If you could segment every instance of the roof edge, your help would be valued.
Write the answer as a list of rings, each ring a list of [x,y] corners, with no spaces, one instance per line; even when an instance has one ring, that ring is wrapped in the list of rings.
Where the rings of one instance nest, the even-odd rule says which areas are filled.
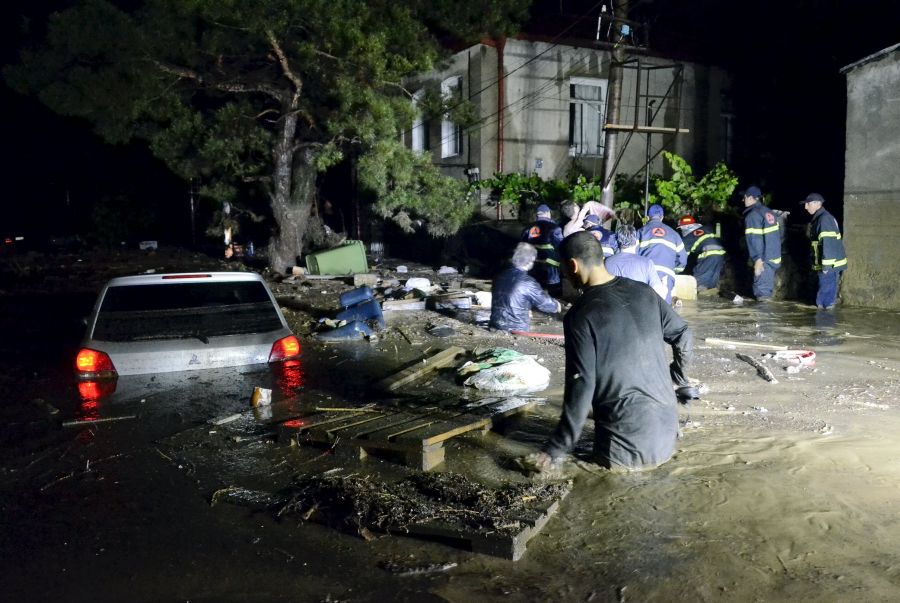
[[[848,65],[840,69],[840,74],[845,74],[859,67],[879,59],[899,49],[900,49],[900,43],[899,43],[892,46],[888,47]]]

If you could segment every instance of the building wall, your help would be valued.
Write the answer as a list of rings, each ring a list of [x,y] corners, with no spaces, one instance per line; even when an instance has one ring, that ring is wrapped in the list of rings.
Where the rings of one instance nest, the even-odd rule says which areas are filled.
[[[604,49],[572,47],[525,40],[507,40],[504,51],[505,91],[502,156],[503,172],[536,173],[545,178],[565,178],[576,160],[582,172],[598,177],[603,175],[603,157],[573,156],[570,150],[570,82],[573,77],[609,79],[611,53]],[[729,80],[721,69],[683,62],[684,70],[680,98],[673,89],[666,100],[656,98],[654,126],[688,128],[688,133],[651,135],[651,155],[663,148],[684,156],[701,175],[715,163],[725,159],[725,143],[721,113],[723,109],[723,92]],[[433,85],[454,74],[463,75],[463,95],[474,104],[481,119],[466,135],[462,156],[450,159],[440,158],[440,124],[431,123],[432,158],[446,174],[464,178],[464,169],[477,167],[482,179],[490,178],[497,170],[498,128],[497,47],[481,43],[451,57],[446,64],[410,83],[411,89],[425,85]],[[619,132],[619,149],[625,148],[617,172],[642,179],[647,147],[647,134],[634,133],[625,147],[628,132]],[[638,71],[631,66],[625,68],[620,123],[633,124],[637,111],[639,124],[647,123],[642,101],[639,108],[637,95]],[[672,84],[673,69],[642,70],[641,91],[662,97]],[[659,57],[639,56],[643,66],[669,66],[672,61]],[[664,173],[664,160],[660,153],[651,163],[652,173]],[[491,216],[496,210],[485,205],[483,213]]]
[[[900,194],[900,49],[880,58],[851,69],[847,74],[847,106],[844,205],[844,239],[848,257],[848,268],[843,277],[841,296],[843,303],[891,309],[900,309]]]

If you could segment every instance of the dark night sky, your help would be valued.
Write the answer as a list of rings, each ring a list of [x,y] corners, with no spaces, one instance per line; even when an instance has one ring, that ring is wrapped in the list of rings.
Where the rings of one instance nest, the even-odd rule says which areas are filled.
[[[738,120],[736,169],[743,185],[755,182],[774,195],[773,206],[787,208],[813,189],[836,201],[842,195],[845,109],[845,79],[838,69],[861,58],[900,41],[900,3],[884,0],[632,0],[632,18],[649,21],[651,47],[676,57],[721,65],[734,75]],[[111,147],[100,142],[86,123],[57,116],[32,99],[23,98],[3,86],[3,206],[0,225],[24,224],[61,230],[100,195],[129,194],[162,206],[161,211],[170,216],[173,239],[186,232],[188,187],[172,176],[140,146]],[[67,2],[34,3],[15,0],[4,5],[2,63],[13,61],[22,36],[23,15],[37,17]],[[598,3],[579,0],[539,0],[532,11],[544,28],[564,27],[573,15],[582,15]],[[595,19],[584,20],[583,37],[592,37]]]

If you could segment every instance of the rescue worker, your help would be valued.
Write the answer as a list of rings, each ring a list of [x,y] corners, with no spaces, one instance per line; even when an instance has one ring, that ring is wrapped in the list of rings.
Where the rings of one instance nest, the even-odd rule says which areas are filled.
[[[558,252],[559,246],[563,238],[561,229],[556,222],[552,220],[550,207],[542,203],[536,210],[536,221],[523,230],[520,240],[534,246],[537,250],[538,255],[531,273],[534,278],[554,296],[558,297],[561,293]]]
[[[615,233],[619,248],[618,252],[613,256],[605,258],[605,265],[608,272],[614,276],[620,276],[648,284],[664,299],[667,292],[665,285],[661,282],[653,262],[648,258],[638,255],[637,251],[638,245],[636,229],[632,225],[626,224],[620,224],[617,228]]]
[[[743,213],[745,226],[745,235],[748,253],[753,264],[753,294],[758,301],[771,299],[775,286],[776,272],[781,266],[781,236],[778,215],[761,203],[762,193],[758,187],[750,186],[744,193],[743,200],[745,208]]]
[[[684,401],[697,398],[697,389],[691,386],[685,372],[692,356],[693,336],[686,322],[648,286],[630,279],[612,276],[607,270],[601,250],[588,234],[576,233],[564,240],[561,250],[565,275],[583,292],[564,318],[565,344],[565,384],[563,408],[560,421],[542,451],[525,457],[523,465],[540,472],[558,465],[578,441],[591,409],[595,426],[594,451],[596,462],[612,470],[627,471],[653,468],[667,461],[675,451],[678,428],[677,398]],[[670,365],[664,343],[672,347],[673,359]]]
[[[696,260],[692,272],[697,282],[697,288],[700,292],[717,289],[722,269],[725,262],[725,251],[721,243],[712,230],[699,223],[689,214],[679,219],[678,228],[681,233],[683,243],[688,256],[695,256]]]
[[[816,306],[821,309],[831,310],[836,302],[841,273],[847,268],[847,259],[840,229],[836,220],[823,206],[825,201],[823,196],[817,193],[811,193],[801,203],[806,211],[812,216],[808,232],[813,247],[814,263],[813,267],[818,273],[818,289],[816,299]]]
[[[527,243],[518,243],[511,259],[511,266],[499,274],[493,281],[491,312],[489,326],[494,329],[508,331],[529,331],[530,327],[529,311],[533,308],[545,313],[557,313],[561,311],[561,304],[542,289],[538,282],[527,273],[534,265],[538,254],[534,246]]]
[[[638,231],[639,249],[639,254],[652,260],[661,280],[666,287],[667,291],[665,298],[667,303],[672,303],[672,292],[674,288],[676,272],[680,272],[687,265],[687,255],[680,235],[662,221],[664,214],[663,208],[657,204],[653,204],[648,209],[647,216],[650,220]]]
[[[595,215],[589,215],[585,217],[583,224],[583,230],[592,234],[600,243],[605,257],[610,257],[615,254],[618,249],[618,245],[615,235],[601,225],[600,218]]]

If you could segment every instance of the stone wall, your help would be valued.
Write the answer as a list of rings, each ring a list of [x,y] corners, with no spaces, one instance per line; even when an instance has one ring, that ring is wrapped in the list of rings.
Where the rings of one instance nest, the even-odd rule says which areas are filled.
[[[842,303],[890,309],[900,309],[900,197],[900,45],[847,68],[847,106],[844,205],[844,239],[849,262],[843,280],[841,295]]]

